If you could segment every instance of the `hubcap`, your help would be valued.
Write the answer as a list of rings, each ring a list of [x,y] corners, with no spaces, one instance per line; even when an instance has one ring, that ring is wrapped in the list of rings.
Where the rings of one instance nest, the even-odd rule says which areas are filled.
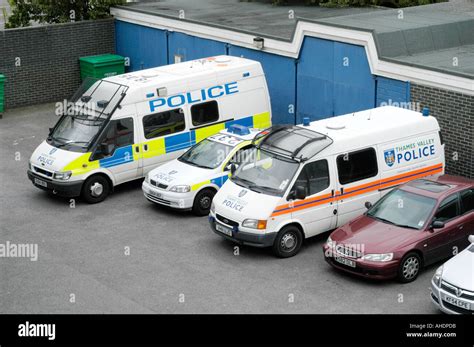
[[[211,204],[211,200],[210,197],[206,196],[204,197],[200,200],[200,204],[203,209],[207,209],[209,208]]]
[[[419,263],[418,259],[414,257],[409,257],[405,262],[403,268],[403,275],[406,279],[410,279],[414,278],[417,274],[419,269]]]
[[[101,196],[103,192],[103,185],[98,182],[95,182],[90,188],[91,194],[92,196],[97,197]]]
[[[284,234],[281,240],[281,248],[286,252],[290,252],[294,250],[297,244],[297,240],[296,235],[295,235],[292,233],[288,233]]]

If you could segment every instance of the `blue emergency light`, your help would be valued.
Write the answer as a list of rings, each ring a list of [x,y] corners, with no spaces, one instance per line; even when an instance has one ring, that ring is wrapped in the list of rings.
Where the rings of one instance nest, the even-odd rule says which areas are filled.
[[[304,117],[303,120],[303,126],[309,126],[310,124],[310,118],[308,117]]]
[[[248,127],[246,126],[241,125],[237,124],[233,124],[226,130],[230,133],[234,133],[233,134],[242,136],[250,134],[250,131]]]
[[[422,110],[422,115],[424,116],[428,116],[430,115],[430,111],[428,107],[424,107]]]

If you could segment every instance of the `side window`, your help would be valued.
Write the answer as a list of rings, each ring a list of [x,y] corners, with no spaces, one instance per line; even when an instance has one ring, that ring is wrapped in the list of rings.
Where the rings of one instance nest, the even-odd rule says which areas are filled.
[[[434,218],[435,220],[444,222],[456,217],[459,215],[458,206],[458,195],[454,194],[445,199],[440,205],[436,213]]]
[[[306,164],[300,173],[294,185],[292,190],[295,190],[296,186],[301,186],[305,187],[307,196],[313,195],[329,187],[330,182],[328,164],[327,160],[320,160],[310,163]]]
[[[474,210],[474,189],[469,189],[464,191],[460,193],[461,199],[461,208],[462,206],[461,214],[464,214]]]
[[[250,145],[248,146],[243,147],[236,152],[229,161],[228,163],[233,163],[237,165],[238,166],[239,165],[246,160],[253,151],[252,150],[253,147]]]
[[[176,109],[167,111],[153,114],[149,115],[143,117],[143,122],[144,134],[146,139],[150,139],[162,136],[179,132],[185,130],[185,122],[184,113],[182,109]]]
[[[216,122],[219,118],[219,114],[218,105],[217,101],[213,100],[215,101],[211,101],[191,106],[192,125],[196,126],[200,126],[209,123]]]
[[[369,178],[377,175],[378,171],[378,168],[375,149],[371,148],[366,149],[338,156],[337,159],[337,164],[339,179],[340,184],[346,184]]]
[[[99,142],[99,147],[96,152],[96,159],[105,157],[114,153],[115,149],[126,146],[134,144],[134,139],[133,118],[123,118],[125,119],[114,120],[109,123],[106,129],[104,134]]]

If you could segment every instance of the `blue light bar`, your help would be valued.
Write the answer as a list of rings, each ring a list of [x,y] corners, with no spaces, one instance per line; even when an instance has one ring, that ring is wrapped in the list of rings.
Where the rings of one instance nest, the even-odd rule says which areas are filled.
[[[422,115],[424,116],[428,116],[430,115],[430,111],[428,107],[424,107],[422,110]]]
[[[250,131],[248,127],[241,125],[237,124],[233,124],[226,130],[230,133],[236,134],[241,136],[250,134]]]
[[[308,117],[304,117],[303,120],[303,126],[309,126],[310,124],[310,118]]]

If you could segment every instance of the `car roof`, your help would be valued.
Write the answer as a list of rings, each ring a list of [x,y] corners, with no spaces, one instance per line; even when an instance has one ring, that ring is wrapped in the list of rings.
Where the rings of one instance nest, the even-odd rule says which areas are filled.
[[[458,176],[446,175],[443,175],[431,178],[424,178],[411,181],[401,186],[400,189],[439,200],[453,193],[474,187],[474,180]]]

